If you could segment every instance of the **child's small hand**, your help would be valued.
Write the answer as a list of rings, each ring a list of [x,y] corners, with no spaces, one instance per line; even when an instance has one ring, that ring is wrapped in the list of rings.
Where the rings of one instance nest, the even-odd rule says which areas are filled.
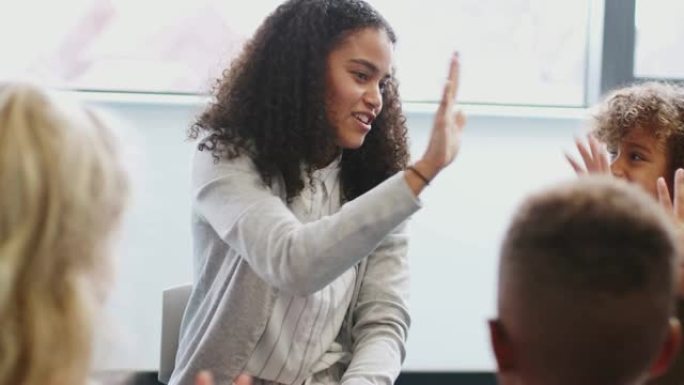
[[[584,166],[583,166],[572,156],[565,152],[565,156],[568,161],[577,174],[580,175],[587,173],[610,173],[610,164],[608,159],[608,155],[604,147],[600,144],[596,138],[591,135],[588,135],[588,146],[579,139],[575,139],[577,148],[583,160]]]
[[[673,191],[674,199],[671,199],[665,179],[661,176],[657,181],[657,189],[658,199],[661,205],[671,216],[674,219],[678,232],[680,251],[680,257],[678,273],[679,281],[678,285],[680,298],[684,298],[684,169],[676,169]]]

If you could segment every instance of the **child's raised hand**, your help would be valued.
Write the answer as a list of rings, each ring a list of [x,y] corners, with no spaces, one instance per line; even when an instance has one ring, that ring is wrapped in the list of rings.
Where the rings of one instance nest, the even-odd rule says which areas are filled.
[[[680,248],[680,260],[678,264],[679,268],[678,276],[679,278],[679,294],[680,298],[684,298],[684,169],[676,169],[673,191],[674,199],[671,199],[665,179],[661,176],[657,181],[657,189],[658,199],[661,205],[671,216],[674,219],[678,233]]]
[[[565,152],[565,156],[567,160],[578,175],[589,173],[610,173],[610,164],[608,159],[608,155],[604,147],[600,144],[596,138],[591,135],[588,135],[588,146],[579,139],[576,139],[576,146],[583,160],[584,166],[572,156]]]

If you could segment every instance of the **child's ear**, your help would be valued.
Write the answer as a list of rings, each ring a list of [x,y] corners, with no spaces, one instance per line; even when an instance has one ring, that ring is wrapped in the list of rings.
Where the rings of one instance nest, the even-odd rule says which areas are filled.
[[[665,373],[676,356],[679,351],[681,343],[681,327],[678,319],[673,317],[670,320],[667,337],[658,356],[652,365],[649,371],[651,378],[657,377]]]
[[[514,356],[512,347],[506,331],[500,320],[496,319],[490,319],[488,322],[490,335],[491,345],[497,362],[498,372],[502,374],[509,371],[513,370],[514,366]]]

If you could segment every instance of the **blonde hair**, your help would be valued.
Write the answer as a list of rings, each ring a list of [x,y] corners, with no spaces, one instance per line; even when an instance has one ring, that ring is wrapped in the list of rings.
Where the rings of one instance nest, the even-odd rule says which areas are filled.
[[[93,310],[100,305],[110,274],[108,243],[113,229],[117,227],[128,191],[127,177],[118,152],[119,146],[111,132],[93,112],[83,107],[66,103],[32,85],[9,85],[0,94],[0,385],[76,385],[85,383],[90,361]]]

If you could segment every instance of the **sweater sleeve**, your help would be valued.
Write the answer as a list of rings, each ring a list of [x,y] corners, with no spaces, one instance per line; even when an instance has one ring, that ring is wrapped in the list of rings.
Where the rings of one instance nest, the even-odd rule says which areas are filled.
[[[405,345],[410,322],[408,310],[409,282],[409,271],[407,253],[407,236],[404,224],[387,237],[368,259],[367,268],[361,286],[358,299],[353,309],[351,333],[352,341],[352,359],[341,380],[341,385],[391,385],[398,378],[405,355]]]
[[[192,186],[194,209],[211,227],[225,243],[245,259],[258,276],[279,290],[298,295],[308,295],[321,289],[374,250],[387,235],[420,208],[419,201],[414,197],[401,171],[365,194],[347,203],[336,213],[316,221],[303,224],[299,221],[281,198],[263,183],[251,160],[244,157],[216,162],[209,152],[200,151],[195,155]]]

